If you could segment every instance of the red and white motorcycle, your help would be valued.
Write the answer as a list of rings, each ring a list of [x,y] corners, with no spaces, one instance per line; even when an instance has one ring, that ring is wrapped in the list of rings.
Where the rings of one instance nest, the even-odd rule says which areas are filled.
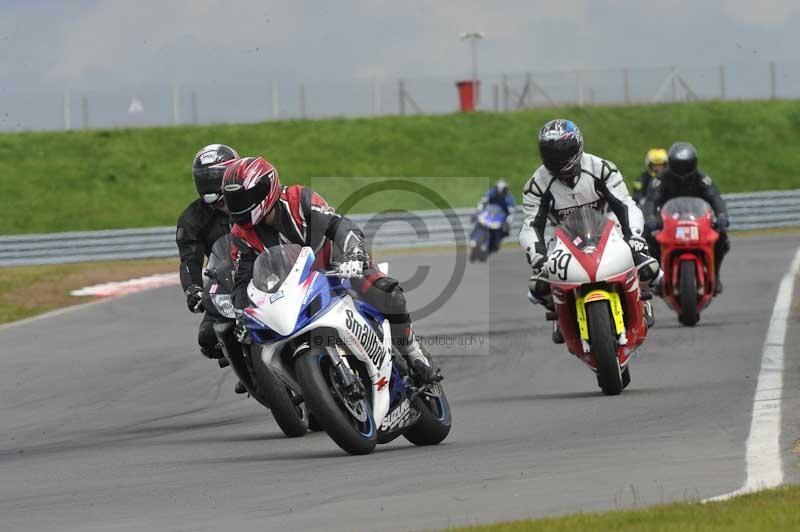
[[[637,269],[630,248],[614,222],[593,209],[582,208],[569,215],[555,231],[555,244],[542,271],[534,279],[549,282],[556,312],[548,314],[548,319],[556,319],[569,351],[596,372],[599,386],[606,395],[618,395],[630,382],[629,364],[633,355],[646,339],[647,329]]]

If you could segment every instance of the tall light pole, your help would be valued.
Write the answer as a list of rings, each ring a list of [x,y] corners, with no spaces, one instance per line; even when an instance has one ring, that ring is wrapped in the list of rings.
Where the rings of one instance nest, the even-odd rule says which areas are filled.
[[[477,110],[478,92],[478,78],[477,55],[477,42],[484,37],[484,32],[466,32],[460,34],[461,40],[469,40],[471,48],[472,70],[472,84],[473,108]]]

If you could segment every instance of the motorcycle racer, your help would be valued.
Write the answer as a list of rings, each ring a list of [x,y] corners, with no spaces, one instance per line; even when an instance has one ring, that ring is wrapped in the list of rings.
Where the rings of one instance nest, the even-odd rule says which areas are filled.
[[[476,222],[478,215],[487,205],[493,204],[498,206],[504,210],[506,214],[506,218],[502,228],[502,235],[493,239],[490,251],[493,252],[498,250],[503,238],[509,235],[514,213],[516,206],[514,195],[510,190],[507,181],[501,178],[495,185],[489,188],[478,203],[476,211],[471,218],[472,223]]]
[[[712,179],[698,169],[698,155],[694,146],[686,142],[676,142],[670,148],[668,154],[668,168],[652,180],[643,209],[647,222],[647,238],[654,256],[660,258],[660,248],[651,234],[661,228],[660,208],[670,199],[679,196],[689,196],[701,198],[710,204],[716,216],[716,228],[720,236],[715,245],[716,288],[715,295],[721,294],[723,287],[719,276],[722,261],[730,249],[730,241],[727,234],[729,223],[726,203]]]
[[[309,188],[300,185],[282,186],[277,169],[262,157],[247,157],[237,161],[226,169],[223,180],[223,193],[233,221],[231,254],[235,265],[233,299],[234,308],[242,309],[248,306],[247,286],[253,275],[254,264],[258,254],[267,248],[283,243],[292,243],[313,248],[316,259],[315,267],[330,270],[334,253],[339,259],[337,268],[340,278],[349,278],[353,287],[363,299],[383,313],[390,323],[394,343],[423,382],[436,382],[439,378],[414,333],[402,288],[396,280],[382,273],[366,251],[363,233],[351,220],[339,214],[318,194]],[[243,332],[240,322],[239,333]]]
[[[176,238],[180,259],[180,279],[189,310],[194,313],[203,313],[205,309],[203,303],[203,280],[202,275],[204,260],[210,255],[213,244],[217,239],[230,231],[229,215],[222,193],[222,177],[226,167],[240,157],[232,147],[221,144],[211,144],[198,151],[194,158],[192,166],[192,174],[199,197],[187,206],[177,221]],[[202,354],[208,358],[218,360],[221,366],[227,366],[227,361],[217,343],[217,338],[213,329],[213,318],[206,312],[199,326],[198,342]]]
[[[557,119],[547,122],[538,134],[539,151],[543,164],[537,168],[523,189],[523,212],[525,216],[519,236],[519,241],[534,272],[538,272],[546,260],[547,246],[544,234],[548,221],[553,225],[559,224],[571,213],[582,207],[590,207],[617,221],[630,248],[636,265],[648,264],[640,270],[640,278],[647,283],[655,278],[659,272],[658,264],[650,257],[647,243],[643,236],[644,220],[642,213],[629,193],[622,175],[613,163],[591,154],[584,153],[581,130],[571,120]],[[548,284],[531,278],[529,297],[531,301],[552,310],[553,305]],[[646,305],[648,326],[652,326],[654,322],[648,289],[642,289],[642,298],[648,300]],[[553,333],[553,341],[560,344],[565,340],[556,326]]]
[[[638,177],[634,179],[632,196],[635,202],[641,206],[645,201],[651,180],[660,172],[666,169],[668,156],[666,150],[662,148],[652,148],[647,153],[645,159],[645,169]]]

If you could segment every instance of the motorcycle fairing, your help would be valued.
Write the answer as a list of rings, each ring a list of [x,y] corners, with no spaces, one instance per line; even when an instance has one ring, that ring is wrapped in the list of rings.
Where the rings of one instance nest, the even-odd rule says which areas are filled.
[[[340,355],[353,355],[365,365],[372,385],[372,413],[376,426],[381,427],[387,415],[392,414],[389,434],[402,429],[416,421],[417,412],[409,402],[410,413],[393,413],[400,408],[407,409],[400,400],[390,405],[390,390],[394,384],[405,394],[405,385],[401,382],[393,384],[392,338],[388,322],[379,311],[365,302],[356,300],[338,283],[332,283],[321,273],[309,270],[314,259],[313,250],[305,247],[297,259],[294,267],[275,293],[271,294],[258,289],[252,281],[248,286],[248,294],[256,306],[246,308],[244,312],[246,326],[255,340],[262,344],[261,353],[263,361],[280,375],[293,381],[292,372],[279,355],[289,341],[320,329],[335,331],[337,338],[324,337],[317,343],[313,334],[309,335],[308,349],[319,349],[321,355],[327,355],[327,349],[332,343]],[[347,364],[347,356],[341,356],[342,360]],[[280,291],[283,296],[274,298]]]

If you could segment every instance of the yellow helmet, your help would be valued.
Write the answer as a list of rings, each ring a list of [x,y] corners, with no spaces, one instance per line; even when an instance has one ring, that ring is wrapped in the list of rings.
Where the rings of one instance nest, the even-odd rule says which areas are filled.
[[[652,148],[647,153],[645,159],[645,164],[648,171],[651,175],[655,175],[658,171],[653,169],[654,165],[666,166],[668,162],[668,155],[666,150],[662,148]]]

